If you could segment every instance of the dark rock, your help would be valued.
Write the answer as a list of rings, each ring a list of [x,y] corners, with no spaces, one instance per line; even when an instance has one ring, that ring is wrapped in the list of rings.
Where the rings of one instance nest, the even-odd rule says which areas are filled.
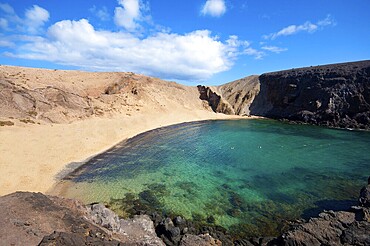
[[[354,212],[349,212],[341,211],[337,212],[329,211],[321,213],[318,218],[311,218],[308,222],[297,225],[277,239],[278,245],[339,245],[343,244],[350,245],[369,245],[368,243],[370,236],[369,229],[370,225],[369,221],[365,221],[356,213],[363,212],[361,209]],[[363,208],[368,213],[369,208]]]
[[[112,239],[107,239],[103,237],[98,233],[95,234],[91,233],[89,235],[85,236],[80,234],[64,232],[55,232],[45,237],[44,237],[40,243],[37,245],[42,246],[61,246],[70,245],[68,246],[97,245],[116,246],[120,245],[120,242],[116,240]]]
[[[368,186],[363,187],[360,192],[359,201],[359,202],[361,206],[370,207],[370,185],[366,185]]]
[[[176,216],[178,217],[175,217],[173,221],[175,226],[180,228],[181,231],[184,231],[185,228],[187,228],[186,230],[187,230],[184,234],[188,231],[187,224],[187,221],[181,217],[180,216]]]
[[[240,239],[235,241],[234,240],[234,245],[237,246],[254,246],[254,244],[247,239]]]
[[[360,62],[346,63],[295,69],[264,74],[259,77],[260,83],[260,92],[253,102],[250,108],[251,114],[278,119],[285,119],[312,124],[334,127],[347,128],[370,129],[370,61],[362,61]]]
[[[352,224],[347,228],[344,231],[341,237],[341,240],[343,244],[352,245],[364,245],[362,246],[370,245],[370,223],[369,223],[362,221],[361,222],[357,222]]]
[[[150,217],[152,220],[154,224],[154,227],[157,227],[159,225],[163,218],[159,213],[155,212],[153,212],[150,216]]]
[[[360,206],[369,207],[370,207],[370,177],[369,175],[368,181],[368,185],[362,188],[360,192],[359,200]]]
[[[185,234],[187,235],[184,235],[180,243],[181,246],[219,246],[224,245],[218,240],[213,238],[208,234],[203,234],[196,236],[198,235]]]
[[[159,237],[161,237],[166,244],[177,245],[179,242],[181,238],[181,231],[179,227],[176,227],[170,218],[167,218],[159,224],[156,229],[156,232]]]

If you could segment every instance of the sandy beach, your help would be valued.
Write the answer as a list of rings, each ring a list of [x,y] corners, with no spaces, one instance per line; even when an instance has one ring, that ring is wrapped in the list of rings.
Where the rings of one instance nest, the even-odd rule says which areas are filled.
[[[10,122],[14,125],[0,127],[0,196],[18,191],[48,192],[57,181],[58,174],[70,163],[81,162],[113,146],[121,141],[146,131],[160,127],[184,122],[214,119],[231,119],[240,117],[214,113],[200,100],[196,87],[188,87],[143,76],[128,74],[132,76],[127,80],[127,73],[90,73],[74,71],[60,71],[0,66],[0,78],[5,87],[0,94],[0,98],[3,102],[0,107],[0,122]],[[87,100],[93,111],[92,113],[77,104],[84,104],[71,96],[77,95]],[[107,88],[112,88],[112,83],[119,86],[123,82],[122,88],[107,96]],[[60,92],[51,94],[47,91],[36,92],[56,87]],[[55,103],[43,108],[45,101]],[[10,84],[7,92],[6,82]]]
[[[83,161],[96,154],[108,149],[119,142],[143,132],[160,127],[185,122],[197,120],[230,118],[232,117],[219,114],[200,112],[185,113],[173,115],[167,114],[161,115],[148,113],[139,115],[129,118],[122,118],[118,116],[110,119],[96,118],[68,124],[55,124],[38,126],[16,127],[1,128],[0,133],[0,161],[1,165],[0,196],[17,191],[47,192],[57,181],[56,176],[70,163]]]

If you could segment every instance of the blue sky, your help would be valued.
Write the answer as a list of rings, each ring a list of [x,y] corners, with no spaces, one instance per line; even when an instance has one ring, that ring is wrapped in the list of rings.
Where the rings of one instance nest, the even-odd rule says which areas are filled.
[[[249,75],[305,66],[370,59],[370,0],[313,0],[309,1],[275,0],[254,1],[242,0],[172,0],[108,0],[104,1],[92,0],[38,0],[0,0],[0,64],[59,69],[73,69],[93,71],[131,71],[191,85],[200,83],[217,85],[235,80]]]

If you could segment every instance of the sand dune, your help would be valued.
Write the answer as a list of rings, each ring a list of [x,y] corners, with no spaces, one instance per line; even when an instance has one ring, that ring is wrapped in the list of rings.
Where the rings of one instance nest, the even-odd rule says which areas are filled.
[[[131,73],[98,73],[74,71],[63,71],[4,66],[0,66],[0,121],[1,125],[0,130],[0,195],[7,194],[18,190],[47,192],[55,183],[57,175],[70,163],[83,161],[125,139],[154,128],[183,122],[210,119],[233,118],[237,117],[214,113],[207,104],[200,100],[197,88],[185,86],[170,82]]]

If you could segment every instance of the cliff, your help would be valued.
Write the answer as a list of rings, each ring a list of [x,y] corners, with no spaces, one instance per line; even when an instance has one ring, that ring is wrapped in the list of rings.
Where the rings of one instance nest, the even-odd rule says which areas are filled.
[[[284,119],[318,125],[334,127],[347,128],[370,129],[370,61],[355,62],[294,69],[283,71],[263,74],[259,77],[260,85],[260,92],[253,102],[250,107],[250,114],[279,119]]]
[[[6,66],[0,65],[0,125],[9,126],[13,125],[55,123],[67,123],[99,117],[107,118],[117,116],[128,117],[139,114],[144,111],[149,112],[165,113],[192,110],[206,111],[199,97],[197,88],[183,85],[129,72],[93,72],[73,71],[53,70]]]
[[[206,102],[205,109],[208,105],[215,113],[221,113],[230,115],[234,115],[235,113],[232,106],[230,105],[228,101],[223,99],[221,95],[221,93],[217,93],[217,88],[212,88],[200,85],[197,86],[200,95],[199,98],[200,99]]]
[[[258,95],[260,88],[259,80],[258,76],[254,75],[248,77],[225,84],[218,87],[219,91],[220,91],[222,96],[225,100],[229,102],[232,107],[235,114],[240,115],[250,115],[250,106],[255,98],[256,95]]]

